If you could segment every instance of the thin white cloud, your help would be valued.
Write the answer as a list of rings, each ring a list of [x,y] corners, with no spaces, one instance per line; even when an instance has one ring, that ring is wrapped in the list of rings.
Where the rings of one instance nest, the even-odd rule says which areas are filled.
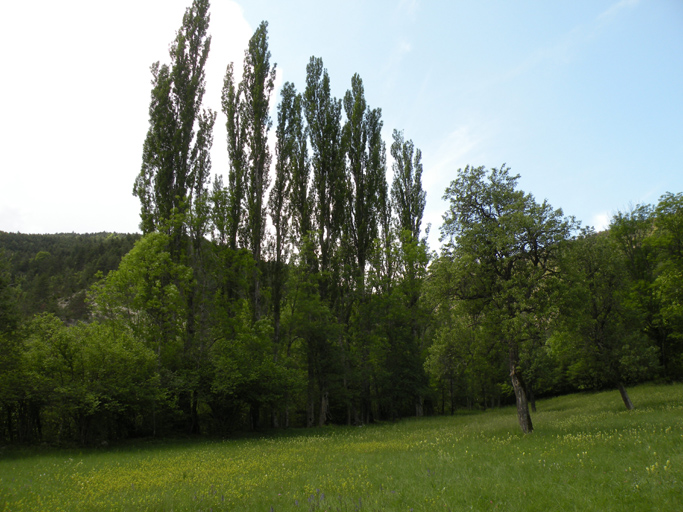
[[[406,16],[412,19],[416,16],[419,8],[419,0],[400,0],[397,6],[396,11],[400,15]]]
[[[404,54],[408,53],[412,50],[412,46],[409,42],[405,41],[401,41],[398,45],[398,53],[400,54]]]
[[[423,183],[426,188],[430,188],[435,185],[450,181],[447,176],[453,176],[457,168],[467,165],[467,156],[480,145],[481,139],[474,135],[472,128],[468,126],[461,126],[452,131],[438,143],[437,147],[433,149],[433,155],[429,160],[429,166],[425,168],[425,176],[423,176]]]
[[[659,180],[656,182],[652,182],[649,188],[643,191],[639,199],[638,200],[638,204],[650,204],[657,203],[659,200],[661,191],[666,190],[667,186],[663,181]]]
[[[391,75],[390,82],[398,72],[405,55],[411,52],[412,46],[408,41],[400,40],[395,44],[383,69],[383,75]]]
[[[411,52],[413,48],[412,43],[404,36],[408,32],[400,28],[397,28],[397,32],[402,35],[393,46],[383,67],[383,73],[387,78],[387,83],[390,87],[394,82],[400,69],[404,56]],[[418,0],[400,0],[398,4],[390,18],[393,26],[397,27],[402,27],[407,24],[411,24],[415,20],[415,16],[419,5]]]
[[[482,156],[474,153],[480,151],[484,137],[482,127],[464,126],[459,126],[435,144],[431,149],[427,147],[423,154],[423,172],[422,181],[423,187],[427,194],[427,205],[424,213],[423,226],[431,225],[429,244],[432,249],[436,249],[440,246],[439,239],[440,234],[439,229],[442,223],[443,215],[448,207],[448,203],[442,199],[445,190],[455,178],[458,168],[464,168],[467,164],[481,165],[472,159]]]
[[[573,61],[586,45],[592,41],[607,25],[614,22],[623,11],[636,7],[641,0],[620,0],[591,20],[578,25],[556,39],[554,43],[538,48],[521,62],[510,69],[504,79],[512,79],[533,69],[550,63],[561,64]]]
[[[636,6],[640,3],[640,0],[621,0],[612,5],[598,16],[598,21],[605,22],[610,22],[619,15],[622,10],[632,8]]]

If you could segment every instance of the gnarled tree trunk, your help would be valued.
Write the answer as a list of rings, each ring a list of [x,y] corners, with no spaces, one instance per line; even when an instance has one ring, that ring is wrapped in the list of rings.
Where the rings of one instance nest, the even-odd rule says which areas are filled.
[[[621,397],[625,405],[628,410],[633,410],[634,406],[629,396],[627,391],[624,386],[620,381],[617,385],[617,386],[621,395]]]
[[[531,433],[533,431],[533,427],[529,410],[529,405],[521,376],[518,372],[517,367],[518,360],[517,356],[517,352],[515,348],[510,348],[509,355],[510,376],[516,399],[517,414],[520,427],[525,434]]]

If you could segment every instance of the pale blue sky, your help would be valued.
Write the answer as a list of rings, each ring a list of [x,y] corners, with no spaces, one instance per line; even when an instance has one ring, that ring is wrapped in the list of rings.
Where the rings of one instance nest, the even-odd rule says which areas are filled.
[[[218,108],[222,75],[228,62],[241,58],[248,38],[261,20],[268,20],[272,59],[279,67],[278,85],[290,80],[302,91],[305,84],[305,67],[311,55],[322,57],[331,77],[334,95],[343,96],[355,71],[362,77],[369,105],[382,108],[387,146],[396,127],[423,150],[424,185],[428,193],[425,223],[431,221],[434,247],[445,207],[440,197],[460,166],[508,166],[521,176],[520,187],[587,224],[602,227],[614,212],[642,202],[654,203],[664,191],[683,192],[683,4],[681,0],[428,1],[424,0],[318,2],[262,0],[241,1],[213,0],[211,29],[213,40],[208,72],[207,105]],[[44,1],[11,4],[0,39],[6,64],[0,89],[2,180],[0,191],[0,230],[28,232],[136,231],[139,207],[130,190],[139,169],[149,101],[149,65],[156,60],[168,61],[167,48],[190,0],[127,0],[104,4],[80,0]],[[214,134],[214,171],[221,172],[228,166],[222,128]]]

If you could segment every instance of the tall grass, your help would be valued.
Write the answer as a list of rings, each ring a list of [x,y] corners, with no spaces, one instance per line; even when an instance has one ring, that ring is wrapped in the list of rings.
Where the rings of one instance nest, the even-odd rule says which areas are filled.
[[[683,510],[683,384],[664,386],[643,386],[629,390],[637,409],[626,412],[617,391],[561,397],[540,401],[534,418],[535,432],[525,437],[519,430],[513,408],[365,427],[332,427],[311,431],[292,431],[262,438],[218,441],[152,442],[87,451],[54,451],[0,456],[0,509],[11,511],[174,510],[252,511],[461,510],[615,510]]]

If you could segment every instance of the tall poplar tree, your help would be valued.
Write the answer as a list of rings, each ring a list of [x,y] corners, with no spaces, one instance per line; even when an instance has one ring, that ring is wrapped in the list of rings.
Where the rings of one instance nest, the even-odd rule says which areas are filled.
[[[168,272],[161,276],[163,287],[175,282],[186,304],[184,356],[185,367],[178,370],[175,380],[182,407],[189,411],[191,418],[190,431],[198,432],[196,381],[203,358],[202,339],[206,338],[206,332],[198,332],[206,323],[201,316],[204,284],[202,246],[209,224],[208,184],[211,168],[210,150],[212,145],[215,112],[201,108],[205,89],[205,65],[209,54],[211,38],[207,33],[210,19],[208,0],[194,0],[183,16],[183,21],[170,48],[170,65],[155,63],[152,67],[152,98],[149,110],[150,126],[144,143],[142,168],[136,180],[133,192],[141,201],[141,230],[146,234],[159,231],[168,235],[168,249],[173,262],[187,264],[193,269],[195,279],[181,283]]]
[[[345,178],[341,131],[341,101],[332,96],[329,76],[321,58],[311,57],[307,69],[306,87],[303,97],[303,104],[312,153],[311,157],[312,187],[310,194],[311,213],[312,259],[317,270],[316,283],[319,291],[321,310],[331,311],[336,292],[332,275],[335,270],[333,265],[344,220],[346,182]],[[333,376],[328,369],[335,366],[334,356],[335,351],[329,338],[309,330],[306,342],[308,380],[307,393],[307,426],[314,426],[317,403],[318,424],[325,424],[328,415],[329,397]],[[296,188],[302,189],[304,180],[302,175],[297,180]]]
[[[323,274],[329,272],[333,254],[342,227],[345,196],[344,191],[344,166],[341,135],[341,101],[332,96],[329,76],[321,58],[311,57],[307,69],[307,85],[304,94],[304,108],[312,152],[311,160],[313,175],[313,210],[314,228],[317,235],[316,252],[318,256],[318,270]],[[321,286],[321,297],[326,301],[328,293],[328,285],[324,277]]]
[[[247,166],[247,125],[243,111],[244,107],[241,91],[242,85],[235,85],[234,66],[231,62],[227,68],[222,91],[222,110],[226,117],[227,147],[230,165],[228,172],[228,187],[224,189],[220,187],[214,189],[214,203],[221,208],[215,212],[217,218],[216,223],[222,239],[226,239],[229,246],[232,250],[236,250],[240,241],[240,234],[244,229],[244,208]]]
[[[380,213],[380,191],[386,182],[385,147],[381,137],[382,122],[381,117],[381,109],[370,109],[366,104],[362,79],[356,73],[352,78],[352,87],[344,96],[344,108],[347,120],[343,130],[344,144],[347,161],[347,179],[350,186],[348,190],[349,219],[348,226],[352,247],[354,253],[357,278],[356,287],[361,296],[364,294],[366,269],[373,243],[378,234],[378,221]]]
[[[396,322],[404,328],[391,339],[394,365],[392,369],[394,386],[400,391],[399,396],[412,395],[417,416],[423,415],[424,389],[427,381],[423,362],[421,336],[424,329],[426,315],[421,309],[419,302],[428,261],[426,241],[420,239],[422,219],[426,202],[426,193],[422,188],[421,178],[423,170],[420,150],[414,146],[412,140],[405,140],[402,132],[394,129],[391,153],[394,161],[392,167],[394,176],[392,185],[391,194],[399,240],[399,255],[397,259],[400,306],[404,308],[404,315]]]
[[[267,22],[263,21],[259,26],[250,40],[245,55],[242,80],[236,88],[232,64],[228,66],[224,82],[222,106],[227,118],[228,150],[231,161],[230,175],[229,228],[229,244],[234,248],[237,244],[237,237],[240,227],[238,219],[244,212],[245,218],[243,228],[244,240],[255,262],[251,282],[251,303],[254,320],[260,319],[262,315],[260,267],[265,236],[267,200],[265,196],[270,183],[269,175],[271,160],[268,144],[268,133],[272,123],[269,113],[269,105],[274,86],[276,66],[270,64],[271,53],[268,49]]]
[[[271,159],[268,143],[268,132],[272,124],[269,114],[269,103],[274,87],[276,67],[270,65],[270,53],[268,49],[267,22],[262,22],[252,37],[245,55],[243,78],[246,121],[248,133],[247,142],[249,149],[249,166],[247,190],[247,241],[255,262],[252,284],[252,301],[254,318],[259,319],[262,314],[259,265],[262,260],[262,254],[266,223],[266,206],[265,195],[270,183],[269,175]]]
[[[402,275],[410,287],[409,302],[411,308],[416,305],[419,295],[419,291],[416,287],[417,274],[426,267],[427,260],[427,250],[425,242],[420,240],[421,226],[426,200],[426,193],[422,188],[421,178],[423,170],[420,149],[415,147],[412,140],[404,140],[403,132],[394,130],[391,154],[394,160],[392,167],[394,176],[391,193],[402,250]]]
[[[404,141],[403,131],[393,130],[393,141],[391,148],[391,154],[394,160],[392,167],[394,174],[394,180],[392,186],[392,197],[400,230],[409,232],[412,240],[419,240],[422,219],[426,202],[426,193],[422,188],[421,178],[423,170],[421,159],[422,155],[419,148],[415,148],[412,140]]]
[[[349,347],[349,352],[353,352],[358,366],[359,380],[356,391],[360,400],[360,420],[364,422],[370,421],[370,383],[371,373],[370,362],[371,324],[367,309],[369,297],[366,292],[366,273],[375,242],[379,233],[379,219],[381,215],[381,203],[382,191],[386,189],[386,167],[385,146],[381,136],[382,121],[380,109],[371,109],[366,103],[362,81],[357,73],[352,78],[352,87],[345,95],[343,104],[347,120],[343,129],[343,137],[347,168],[347,198],[348,210],[346,228],[354,284],[355,300],[346,307],[355,307],[357,313],[353,316],[355,323],[353,330],[355,347]],[[347,312],[346,318],[351,319]]]
[[[286,154],[291,170],[290,211],[293,242],[301,252],[305,242],[310,240],[312,229],[313,200],[310,179],[310,163],[308,153],[307,132],[303,110],[304,99],[302,94],[297,93],[293,85],[289,86],[285,85],[282,91],[282,104],[283,116],[288,120],[283,130],[283,140],[288,142],[282,146],[287,148]],[[278,135],[278,141],[282,138]],[[309,261],[309,267],[313,264]]]
[[[207,33],[210,18],[208,0],[194,0],[192,6],[185,11],[182,24],[170,49],[170,65],[156,63],[152,65],[153,85],[149,110],[150,124],[143,148],[143,161],[141,170],[135,182],[133,192],[141,201],[141,228],[144,234],[159,230],[171,235],[171,250],[176,261],[181,258],[185,235],[187,231],[186,217],[193,200],[193,191],[203,191],[207,176],[204,172],[212,139],[210,135],[215,117],[213,112],[201,109],[205,87],[205,65],[210,49],[211,38]]]
[[[290,234],[294,207],[306,210],[307,202],[306,183],[300,183],[301,175],[307,176],[307,171],[301,168],[306,166],[306,149],[302,114],[301,97],[292,83],[286,82],[281,93],[282,98],[278,110],[278,118],[276,148],[275,180],[269,198],[269,211],[273,226],[273,251],[272,294],[275,346],[279,346],[280,338],[280,316],[285,273],[285,267],[288,251]],[[304,217],[307,213],[302,213],[296,217]],[[294,178],[298,179],[299,183],[294,183]],[[293,195],[297,202],[292,201]]]

